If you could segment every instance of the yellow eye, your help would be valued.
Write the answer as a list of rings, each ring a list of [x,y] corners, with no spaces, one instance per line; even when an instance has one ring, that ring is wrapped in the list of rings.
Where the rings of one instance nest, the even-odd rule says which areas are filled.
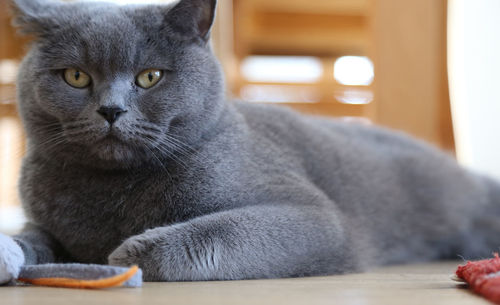
[[[66,82],[70,85],[76,88],[82,88],[87,87],[90,83],[90,76],[84,72],[74,68],[69,68],[64,71],[64,77]]]
[[[153,87],[161,78],[163,74],[164,73],[160,70],[153,69],[149,69],[142,72],[137,76],[136,81],[137,85],[138,85],[143,88],[146,89]]]

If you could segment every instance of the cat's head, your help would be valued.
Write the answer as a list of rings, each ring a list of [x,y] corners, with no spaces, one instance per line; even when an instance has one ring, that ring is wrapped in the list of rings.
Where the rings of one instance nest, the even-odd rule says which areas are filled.
[[[18,79],[18,92],[19,108],[32,150],[51,158],[63,158],[65,162],[75,162],[106,167],[129,167],[174,151],[185,152],[215,123],[223,108],[223,82],[219,65],[212,53],[208,42],[215,11],[216,0],[185,0],[169,5],[122,6],[99,2],[68,2],[40,0],[14,0],[15,22],[22,32],[34,35],[35,40],[21,67]]]

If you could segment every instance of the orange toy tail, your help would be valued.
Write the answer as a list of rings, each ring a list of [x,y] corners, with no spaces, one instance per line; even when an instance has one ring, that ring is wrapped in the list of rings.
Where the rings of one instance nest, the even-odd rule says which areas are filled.
[[[139,269],[138,266],[133,266],[125,272],[111,277],[95,280],[84,280],[68,278],[41,278],[33,279],[19,278],[18,281],[41,286],[69,288],[94,289],[110,288],[113,287],[120,286],[135,275]]]

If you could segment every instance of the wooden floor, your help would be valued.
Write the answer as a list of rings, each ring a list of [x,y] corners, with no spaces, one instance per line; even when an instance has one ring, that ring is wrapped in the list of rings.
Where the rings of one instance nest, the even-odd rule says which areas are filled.
[[[155,283],[146,283],[144,287],[139,289],[127,289],[121,288],[97,291],[32,287],[0,287],[0,304],[13,305],[31,304],[35,305],[80,305],[118,304],[122,305],[135,304],[161,305],[208,304],[221,305],[250,304],[254,305],[269,304],[379,304],[427,304],[453,305],[470,304],[489,304],[488,302],[471,293],[462,285],[458,285],[449,278],[460,262],[387,267],[363,274],[293,279],[211,282]]]

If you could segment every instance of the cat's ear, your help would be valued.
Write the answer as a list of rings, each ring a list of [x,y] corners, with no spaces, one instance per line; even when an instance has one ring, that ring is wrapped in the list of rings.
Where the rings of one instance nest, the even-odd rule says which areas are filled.
[[[42,36],[49,32],[55,25],[56,21],[53,15],[52,17],[53,7],[59,3],[49,0],[12,0],[11,10],[13,15],[13,25],[18,28],[21,33],[26,34],[33,34],[36,36]]]
[[[216,6],[217,0],[180,0],[180,2],[170,9],[167,16],[167,20],[172,28],[183,36],[192,37],[199,37],[207,42],[210,36],[210,32],[215,16]]]

